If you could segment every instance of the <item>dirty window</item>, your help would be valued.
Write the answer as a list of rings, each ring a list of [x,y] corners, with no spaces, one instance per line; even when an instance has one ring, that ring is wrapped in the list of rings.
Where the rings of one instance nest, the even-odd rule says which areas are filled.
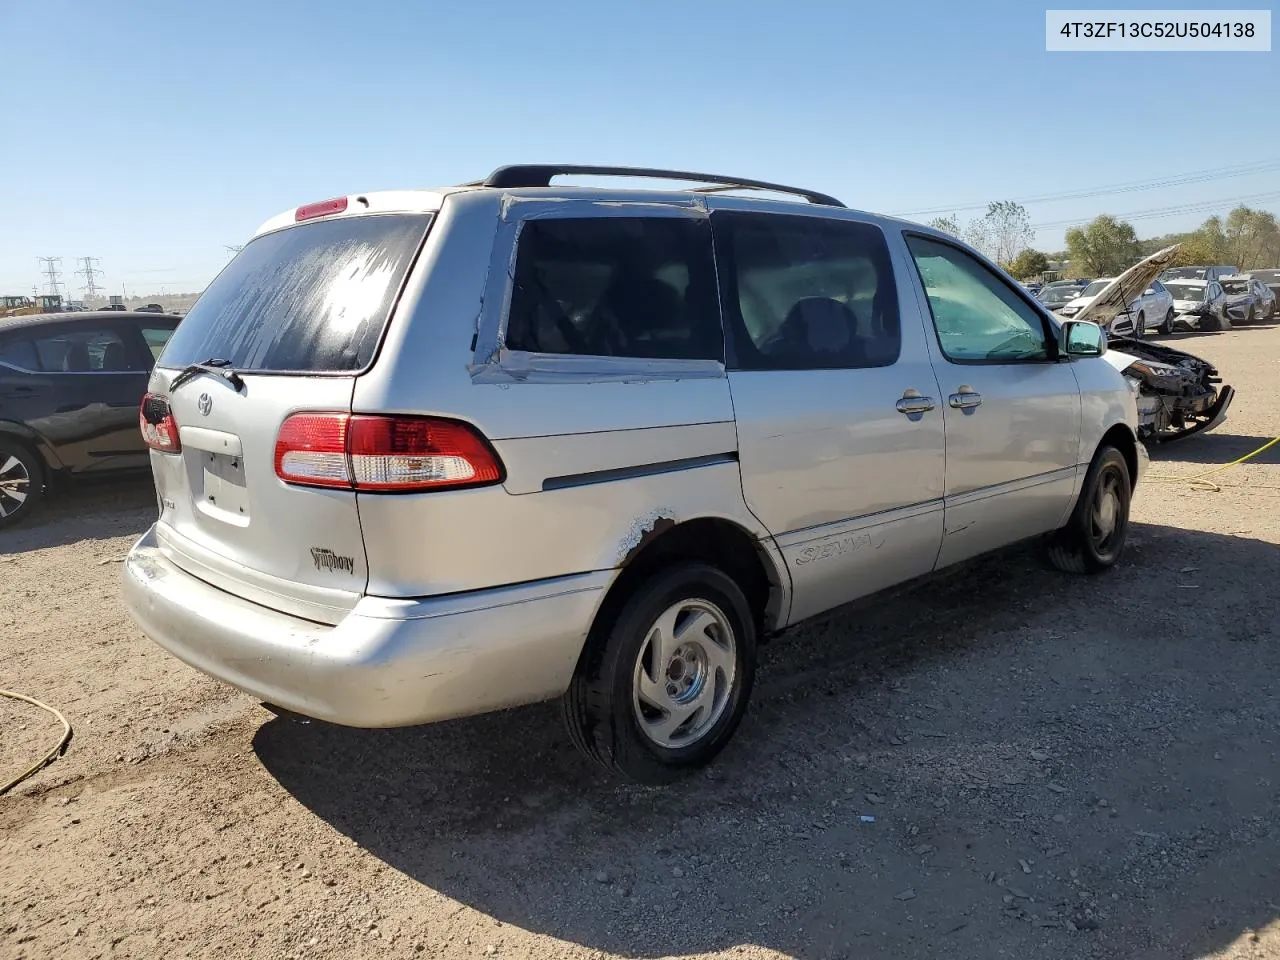
[[[897,361],[901,339],[898,303],[885,240],[879,229],[869,224],[808,216],[724,212],[713,215],[726,314],[734,332],[735,364],[738,368],[763,370],[883,367]]]
[[[705,221],[689,218],[600,217],[529,220],[520,230],[513,291],[505,341],[509,349],[539,353],[663,359],[723,359],[723,338],[716,304],[710,231]]]
[[[940,346],[947,359],[965,362],[1013,362],[1043,360],[1050,356],[1044,321],[1039,314],[993,272],[969,254],[953,246],[920,236],[908,236],[907,241],[927,296]]]

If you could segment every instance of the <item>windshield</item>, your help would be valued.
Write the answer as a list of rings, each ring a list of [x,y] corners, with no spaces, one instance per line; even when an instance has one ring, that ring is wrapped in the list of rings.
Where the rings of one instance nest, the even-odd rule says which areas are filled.
[[[226,359],[236,370],[280,372],[340,372],[361,370],[370,363],[393,304],[431,219],[426,213],[335,218],[287,228],[253,239],[208,287],[182,321],[160,357],[159,366],[177,368],[214,358]]]
[[[1199,285],[1166,281],[1164,285],[1166,289],[1175,300],[1190,301],[1200,301],[1204,299],[1205,286]]]
[[[1234,281],[1222,280],[1220,283],[1226,293],[1233,295],[1245,294],[1249,292],[1249,285],[1247,281]]]
[[[1041,291],[1040,297],[1041,303],[1064,303],[1075,298],[1078,294],[1078,288],[1070,287],[1060,287]]]
[[[1175,268],[1165,271],[1160,279],[1167,281],[1171,279],[1205,279],[1207,271],[1205,267],[1183,267],[1181,268]]]
[[[1096,297],[1111,281],[1111,279],[1100,279],[1092,282],[1081,292],[1080,296]]]

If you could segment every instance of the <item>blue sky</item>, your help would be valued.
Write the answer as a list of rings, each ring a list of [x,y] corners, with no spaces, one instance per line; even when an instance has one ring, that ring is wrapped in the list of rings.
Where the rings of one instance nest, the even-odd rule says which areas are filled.
[[[851,206],[894,213],[1038,196],[1274,160],[1267,172],[1073,201],[1026,203],[1037,231],[1037,247],[1059,248],[1067,220],[1271,194],[1251,204],[1280,212],[1280,130],[1274,106],[1280,87],[1280,54],[1051,54],[1044,51],[1044,5],[1025,3],[833,3],[828,0],[609,3],[279,0],[200,2],[0,0],[0,35],[9,38],[0,97],[0,293],[29,292],[38,278],[36,256],[62,256],[69,279],[74,257],[97,255],[108,288],[136,293],[199,289],[226,260],[223,244],[241,243],[267,216],[305,202],[362,190],[436,185],[476,178],[504,162],[592,162],[677,167],[796,183],[836,194]],[[1141,236],[1189,228],[1215,210],[1134,221]]]

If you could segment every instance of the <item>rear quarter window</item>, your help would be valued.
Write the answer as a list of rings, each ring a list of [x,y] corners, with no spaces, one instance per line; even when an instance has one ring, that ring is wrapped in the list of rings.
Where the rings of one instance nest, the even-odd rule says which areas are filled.
[[[29,339],[11,339],[0,343],[0,362],[16,367],[31,371],[41,371],[41,364],[34,345]]]
[[[226,359],[236,370],[267,372],[355,372],[369,365],[390,313],[431,221],[428,214],[389,214],[319,220],[256,237],[219,274],[181,322],[159,357],[160,366],[175,368],[215,358]]]

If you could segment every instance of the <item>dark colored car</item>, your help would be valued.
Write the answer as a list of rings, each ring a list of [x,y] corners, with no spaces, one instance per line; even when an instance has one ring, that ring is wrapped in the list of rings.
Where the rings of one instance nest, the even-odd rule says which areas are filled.
[[[148,313],[100,311],[69,314],[46,314],[0,320],[0,528],[17,522],[32,512],[52,481],[61,478],[147,470],[150,458],[138,427],[138,411],[155,359],[179,323],[179,318]]]
[[[1055,312],[1080,295],[1081,287],[1077,285],[1058,285],[1042,288],[1036,295],[1036,299],[1047,309],[1051,312]]]
[[[164,309],[161,304],[153,303],[149,303],[135,308],[134,312],[151,313],[165,313]]]

